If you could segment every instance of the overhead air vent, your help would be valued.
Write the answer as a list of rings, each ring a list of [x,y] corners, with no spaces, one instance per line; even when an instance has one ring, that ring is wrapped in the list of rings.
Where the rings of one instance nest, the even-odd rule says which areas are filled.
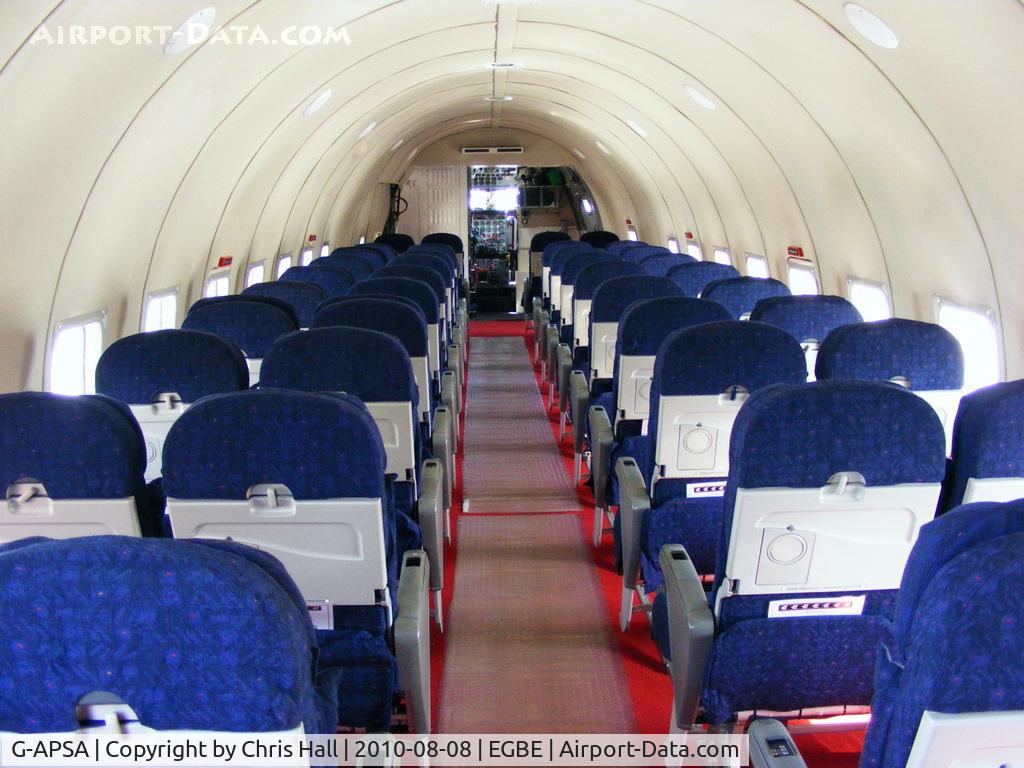
[[[520,154],[524,153],[524,148],[520,146],[494,146],[492,147],[463,147],[461,151],[465,155],[500,154]]]

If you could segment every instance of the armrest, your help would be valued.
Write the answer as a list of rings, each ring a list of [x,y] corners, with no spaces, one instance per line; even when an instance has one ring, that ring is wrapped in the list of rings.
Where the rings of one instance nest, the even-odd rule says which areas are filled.
[[[405,692],[410,721],[410,731],[416,733],[429,733],[431,728],[430,685],[429,595],[428,590],[430,566],[426,552],[422,550],[410,550],[404,556],[400,576],[400,584],[398,592],[399,614],[394,623],[395,652],[399,670],[399,685]]]
[[[422,480],[417,508],[420,528],[422,532],[423,547],[427,554],[431,565],[430,572],[430,590],[435,591],[442,589],[444,581],[444,540],[444,471],[441,462],[435,458],[423,462],[422,473]]]
[[[556,384],[558,388],[560,413],[564,415],[568,415],[568,401],[569,377],[572,370],[573,356],[571,348],[566,344],[559,344],[557,351],[557,356],[558,362]]]
[[[453,374],[454,379],[453,384],[457,413],[462,413],[463,408],[462,397],[462,389],[465,381],[464,374],[464,370],[463,357],[461,349],[457,344],[453,344],[448,347],[448,368]]]
[[[630,457],[623,457],[618,460],[615,470],[619,483],[619,518],[621,525],[621,539],[623,574],[623,592],[631,594],[636,585],[640,567],[641,543],[641,524],[644,513],[650,509],[651,504],[644,479],[635,460]],[[624,601],[619,625],[624,629],[628,627],[632,605],[631,600],[628,607]]]
[[[451,414],[451,432],[452,440],[451,444],[453,449],[457,449],[457,429],[459,410],[459,396],[461,388],[456,384],[455,375],[450,369],[443,372],[441,380],[441,401],[442,405],[450,410]],[[438,429],[435,424],[435,431]]]
[[[450,509],[452,502],[452,494],[455,478],[455,453],[452,446],[451,439],[452,430],[451,423],[452,412],[446,407],[437,407],[434,413],[434,431],[432,435],[432,454],[442,464],[443,490],[443,504],[445,509]]]
[[[747,729],[749,740],[749,756],[751,768],[808,768],[788,731],[780,721],[767,718],[754,720]]]
[[[549,384],[556,380],[557,348],[560,342],[558,327],[550,322],[546,327],[545,336],[547,349],[545,355],[545,359],[547,362],[547,380]]]
[[[574,453],[578,455],[583,453],[585,439],[585,423],[590,405],[590,394],[589,385],[583,372],[577,370],[569,373],[569,383],[570,411],[572,424]]]
[[[536,329],[541,327],[538,323],[541,314],[543,310],[543,301],[541,297],[534,296],[532,303],[532,315],[534,327]]]
[[[673,689],[673,706],[670,727],[673,733],[685,730],[695,722],[700,702],[701,690],[714,636],[714,621],[702,583],[683,545],[665,545],[658,556],[665,579],[668,608],[670,644],[672,657],[671,670]]]
[[[593,484],[593,493],[596,507],[600,509],[607,509],[607,488],[611,470],[611,456],[614,440],[611,422],[607,411],[601,406],[592,406],[589,410],[588,415],[591,451],[591,476]]]

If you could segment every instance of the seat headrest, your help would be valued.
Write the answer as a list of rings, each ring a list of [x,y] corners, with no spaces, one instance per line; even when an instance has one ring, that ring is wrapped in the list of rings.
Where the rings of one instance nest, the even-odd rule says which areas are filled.
[[[620,254],[624,260],[628,261],[641,263],[650,258],[657,256],[672,255],[666,247],[643,244],[632,248],[623,249]]]
[[[595,251],[591,253],[580,253],[569,257],[564,263],[561,270],[562,285],[574,285],[578,276],[582,270],[596,263],[605,262],[621,262],[617,256],[599,251]]]
[[[423,284],[430,288],[438,305],[446,300],[447,290],[446,280],[438,272],[431,268],[410,263],[398,263],[406,256],[402,255],[386,266],[374,271],[373,278],[396,277],[408,278]]]
[[[686,255],[670,254],[661,254],[648,257],[641,262],[642,266],[647,273],[652,275],[663,276],[667,275],[669,271],[677,266],[688,263],[695,263],[696,260]]]
[[[5,491],[13,483],[30,477],[43,484],[52,499],[116,499],[135,496],[145,484],[143,477],[146,465],[145,443],[140,428],[125,405],[102,395],[70,397],[40,392],[20,392],[0,395],[0,486]]]
[[[734,319],[740,319],[743,315],[751,312],[760,300],[771,297],[791,295],[790,289],[783,283],[773,278],[759,278],[743,276],[716,280],[708,284],[701,293],[702,298],[717,301],[726,307]]]
[[[571,240],[570,234],[562,231],[545,231],[534,234],[530,243],[530,251],[543,253],[547,245],[557,242],[567,241]]]
[[[295,266],[288,269],[279,277],[279,281],[290,281],[317,284],[326,294],[330,298],[347,295],[355,281],[354,277],[348,271],[332,265],[326,264],[319,266]]]
[[[706,323],[725,321],[730,319],[725,309],[713,302],[678,295],[676,290],[668,295],[655,298],[646,298],[631,303],[619,318],[617,354],[632,355],[655,355],[666,338],[677,330]]]
[[[823,379],[841,378],[886,381],[901,377],[908,381],[911,389],[921,391],[958,389],[963,386],[963,354],[959,343],[951,333],[937,324],[899,318],[842,326],[831,332],[821,344],[816,365],[816,377]]]
[[[456,273],[454,257],[450,260],[444,256],[434,252],[410,250],[395,259],[389,264],[410,265],[426,267],[439,272],[447,284],[454,280]]]
[[[580,237],[580,241],[599,249],[603,249],[610,244],[619,241],[618,235],[610,231],[596,230],[582,233]]]
[[[554,260],[556,256],[564,251],[569,252],[587,252],[593,249],[588,244],[568,239],[553,242],[546,245],[542,254],[542,266],[552,266]]]
[[[131,335],[116,341],[102,353],[96,368],[96,388],[99,393],[131,405],[151,404],[160,393],[178,393],[183,402],[190,403],[210,394],[242,390],[249,387],[249,373],[244,355],[236,343],[215,334],[197,331],[172,329]]]
[[[439,302],[433,291],[429,286],[415,280],[403,277],[372,277],[359,283],[352,288],[349,295],[356,296],[374,294],[391,295],[405,297],[416,302],[426,318],[428,324],[436,324],[439,320]]]
[[[336,498],[383,498],[386,457],[378,429],[360,400],[352,396],[268,389],[206,397],[191,406],[174,423],[163,446],[163,485],[168,498],[244,500],[250,487],[261,484],[283,484],[289,488],[297,501]]]
[[[671,268],[666,276],[680,288],[686,296],[699,297],[707,286],[716,281],[740,276],[739,272],[735,267],[714,262],[695,260],[696,261],[681,264]]]
[[[439,243],[427,243],[416,245],[405,252],[402,256],[417,255],[430,255],[435,256],[443,260],[450,268],[453,274],[458,266],[458,258],[450,246]]]
[[[615,277],[603,282],[594,290],[592,302],[591,317],[592,322],[617,322],[629,306],[643,299],[682,295],[680,291],[671,281],[664,278],[643,274],[641,268],[641,274],[633,276]]]
[[[191,306],[182,324],[183,329],[209,332],[222,336],[236,343],[249,358],[261,358],[276,338],[299,328],[299,322],[291,307],[278,299],[262,296],[236,296],[201,299]]]
[[[345,392],[365,402],[398,402],[409,401],[418,404],[418,392],[409,354],[398,339],[387,333],[355,327],[333,326],[292,333],[278,339],[265,356],[261,370],[261,385],[273,388],[318,392]]]
[[[830,295],[798,295],[772,297],[760,300],[751,312],[750,319],[768,324],[785,330],[801,343],[813,340],[820,343],[834,329],[844,325],[862,322],[862,316],[853,304],[844,298]]]
[[[275,732],[304,724],[306,731],[319,730],[311,627],[307,611],[280,583],[284,569],[274,575],[264,567],[269,557],[249,548],[212,547],[193,541],[123,537],[90,537],[62,540],[36,539],[0,546],[0,618],[8,639],[0,647],[0,661],[7,689],[18,696],[0,695],[0,730],[33,733],[75,731],[75,704],[85,693],[99,690],[112,692],[132,707],[142,724],[160,730]]]
[[[277,299],[288,305],[295,314],[300,326],[307,327],[311,321],[316,308],[327,296],[322,288],[312,283],[307,283],[283,281],[257,283],[247,288],[242,292],[242,296],[263,296]]]
[[[644,269],[639,265],[630,263],[615,259],[609,260],[592,261],[582,269],[575,278],[575,299],[584,300],[592,299],[598,287],[610,279],[644,274]]]
[[[385,262],[389,261],[399,255],[399,251],[387,243],[381,242],[375,242],[371,243],[366,243],[357,246],[353,246],[353,248],[365,249],[378,254],[384,258]]]
[[[441,233],[432,233],[425,236],[421,239],[421,244],[442,244],[448,246],[456,254],[464,252],[464,245],[462,239],[457,234],[440,232]]]
[[[428,348],[427,321],[419,307],[399,297],[369,295],[339,298],[326,302],[317,310],[312,327],[317,328],[336,326],[346,326],[369,329],[389,334],[398,339],[411,358],[427,357]]]
[[[410,236],[406,234],[396,233],[381,234],[375,239],[374,243],[382,243],[392,247],[398,254],[402,253],[415,245],[415,240]]]
[[[647,247],[649,244],[643,241],[633,241],[626,239],[628,240],[620,240],[613,242],[606,246],[604,250],[614,253],[622,254],[623,252],[642,247]]]
[[[348,272],[356,281],[364,279],[369,276],[372,272],[386,263],[383,257],[379,254],[375,254],[376,257],[371,257],[364,252],[363,254],[348,252],[338,249],[327,256],[313,261],[316,266],[335,266]]]

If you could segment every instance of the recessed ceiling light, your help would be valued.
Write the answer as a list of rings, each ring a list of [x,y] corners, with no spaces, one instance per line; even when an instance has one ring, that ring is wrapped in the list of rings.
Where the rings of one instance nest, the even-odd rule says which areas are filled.
[[[513,100],[512,96],[507,95],[505,96],[487,96],[483,99],[488,102],[509,102]]]
[[[608,147],[599,140],[594,143],[600,151],[606,155],[611,155],[611,152]]]
[[[587,159],[585,155],[581,150],[577,148],[573,148],[573,152],[579,159],[583,160]]]
[[[164,46],[163,50],[165,54],[174,55],[182,52],[193,46],[203,42],[208,36],[216,16],[216,9],[212,6],[203,9],[192,15],[171,34]]]
[[[846,3],[845,8],[846,14],[853,27],[863,36],[871,42],[884,48],[893,49],[898,46],[898,37],[890,27],[876,15],[859,5],[852,3]]]
[[[635,122],[632,120],[627,120],[627,125],[636,133],[643,138],[647,137],[647,131]]]
[[[394,143],[390,149],[391,153],[396,151],[401,147],[404,142],[404,139],[400,139],[396,142]]]
[[[323,92],[308,104],[304,111],[304,115],[308,116],[313,114],[323,107],[332,96],[332,89],[329,88]]]
[[[520,63],[510,62],[488,62],[488,68],[493,69],[509,69],[518,68],[522,66]]]
[[[687,94],[695,103],[706,109],[712,110],[716,109],[716,103],[702,92],[690,85],[684,86]]]
[[[372,122],[362,130],[358,136],[358,139],[362,139],[365,138],[373,131],[377,124],[376,122]]]

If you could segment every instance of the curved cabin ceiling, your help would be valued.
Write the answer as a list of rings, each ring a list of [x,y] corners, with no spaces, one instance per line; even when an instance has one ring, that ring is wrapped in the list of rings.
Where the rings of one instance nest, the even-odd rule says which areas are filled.
[[[693,231],[703,244],[768,255],[774,274],[784,274],[787,245],[798,245],[817,262],[824,291],[844,294],[850,275],[887,283],[897,315],[933,320],[936,295],[993,308],[998,313],[1008,376],[1024,376],[1024,309],[1014,295],[1024,234],[1024,148],[1019,135],[1024,119],[1024,8],[1018,0],[924,1],[861,4],[881,17],[897,38],[870,42],[853,25],[866,18],[840,0],[552,0],[498,3],[475,0],[242,0],[156,1],[19,0],[0,7],[0,91],[4,145],[0,174],[5,234],[2,390],[43,387],[47,346],[59,321],[105,309],[107,342],[137,330],[146,293],[178,285],[185,304],[197,298],[209,269],[230,254],[235,288],[240,289],[246,264],[300,249],[310,233],[339,246],[380,230],[368,203],[378,183],[400,181],[419,157],[498,136],[575,166],[591,186],[606,226],[623,234],[627,217],[650,243]],[[175,27],[209,5],[215,8],[214,35],[173,54],[156,41],[59,43],[70,28]],[[337,32],[331,44],[286,45],[281,36],[306,27]]]

